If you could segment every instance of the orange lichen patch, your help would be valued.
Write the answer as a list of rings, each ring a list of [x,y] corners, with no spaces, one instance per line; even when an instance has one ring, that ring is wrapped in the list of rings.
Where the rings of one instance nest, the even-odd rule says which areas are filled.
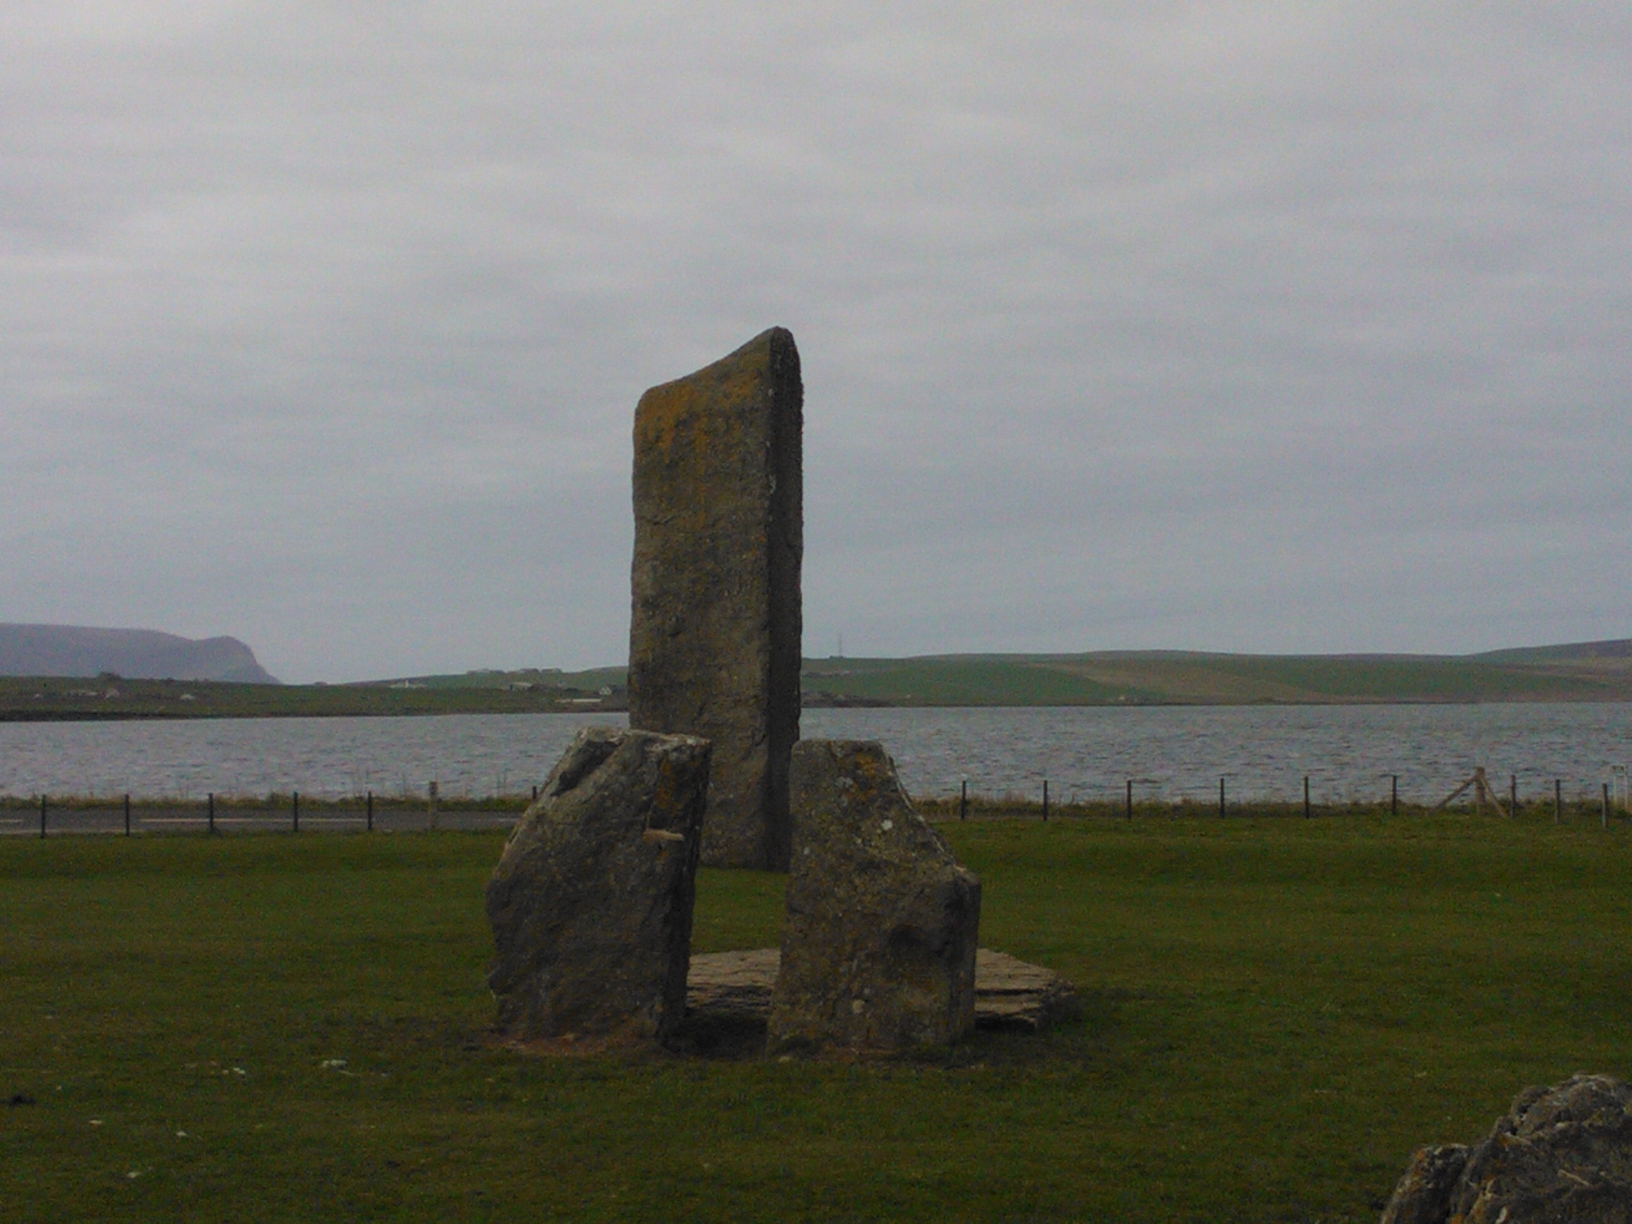
[[[746,404],[762,393],[770,371],[770,341],[762,336],[754,349],[736,354],[684,378],[653,387],[642,396],[636,409],[635,440],[637,454],[660,454],[672,460],[677,450],[718,452],[742,433],[748,422],[744,416],[718,410],[721,404]]]

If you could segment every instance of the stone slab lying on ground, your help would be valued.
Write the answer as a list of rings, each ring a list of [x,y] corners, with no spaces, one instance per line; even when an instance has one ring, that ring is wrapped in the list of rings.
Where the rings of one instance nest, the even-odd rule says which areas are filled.
[[[711,746],[703,739],[592,726],[579,733],[512,834],[486,890],[486,908],[498,952],[487,982],[498,1000],[499,1027],[508,1037],[525,1040],[569,1036],[662,1039],[683,1019],[695,882]]]
[[[802,387],[799,357],[791,333],[774,327],[705,369],[646,391],[636,408],[634,429],[632,606],[628,682],[630,727],[704,736],[714,744],[701,860],[708,865],[786,870],[788,858],[788,767],[800,720],[802,509]]]
[[[980,904],[980,880],[957,862],[945,840],[914,810],[881,743],[811,739],[794,745],[790,775],[793,844],[781,939],[781,959],[766,1027],[770,1049],[841,1049],[884,1052],[954,1042],[973,1029],[975,956]]]
[[[1557,1085],[1524,1089],[1485,1139],[1472,1146],[1448,1145],[1419,1148],[1382,1215],[1382,1224],[1536,1224],[1565,1221],[1593,1224],[1632,1221],[1632,1087],[1608,1076],[1579,1074]]]
[[[1040,1031],[1081,1014],[1081,1001],[1072,982],[1051,970],[1001,952],[982,948],[977,951],[975,978],[975,1023],[977,1028]],[[725,1022],[765,1021],[769,1013],[771,994],[780,963],[780,951],[775,948],[693,955],[691,961],[687,993],[687,1015]]]

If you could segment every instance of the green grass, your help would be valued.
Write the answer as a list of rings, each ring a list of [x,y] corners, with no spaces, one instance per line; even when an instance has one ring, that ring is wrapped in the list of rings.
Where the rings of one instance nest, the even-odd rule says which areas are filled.
[[[1632,699],[1632,664],[1624,657],[1516,660],[1444,656],[1276,656],[1167,651],[1050,655],[941,656],[897,659],[806,659],[802,684],[819,704],[861,700],[908,706],[961,705],[1088,705],[1286,702],[1296,703],[1534,701],[1618,701]]]
[[[659,1054],[550,1059],[513,1056],[479,1044],[492,1012],[481,979],[490,948],[479,898],[502,838],[475,834],[102,838],[0,841],[0,1099],[25,1092],[37,1105],[0,1108],[0,1217],[10,1221],[109,1219],[955,1219],[1278,1221],[1371,1219],[1416,1144],[1480,1135],[1521,1086],[1587,1070],[1626,1075],[1632,1042],[1632,975],[1626,974],[1632,829],[1446,816],[1408,818],[983,821],[941,826],[984,883],[982,942],[1061,969],[1085,992],[1085,1019],[1044,1037],[982,1036],[948,1056],[884,1063],[706,1061]],[[704,872],[699,884],[698,951],[774,942],[781,881],[765,874]]]
[[[625,708],[623,697],[601,698],[596,688],[587,690],[550,683],[528,690],[508,690],[481,677],[463,685],[428,683],[421,687],[401,688],[385,684],[293,685],[139,679],[104,680],[68,677],[0,677],[0,721],[31,721],[177,718],[375,716],[593,711]]]
[[[1154,700],[1155,693],[1125,686],[1113,686],[1022,659],[952,658],[932,659],[866,660],[836,660],[807,665],[801,682],[806,691],[826,697],[860,698],[910,706],[951,706],[1104,705],[1119,701]]]

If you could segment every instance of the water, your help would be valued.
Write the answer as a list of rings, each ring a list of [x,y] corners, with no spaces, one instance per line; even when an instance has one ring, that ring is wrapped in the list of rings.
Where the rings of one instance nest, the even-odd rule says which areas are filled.
[[[1602,782],[1625,780],[1612,769],[1632,762],[1632,704],[1482,704],[1478,705],[806,710],[801,723],[805,736],[883,740],[911,793],[926,797],[955,795],[965,778],[976,795],[1039,797],[1045,777],[1054,800],[1120,799],[1127,778],[1138,778],[1140,798],[1215,800],[1220,775],[1232,799],[1300,800],[1306,773],[1316,802],[1384,798],[1396,773],[1404,802],[1437,802],[1481,764],[1499,790],[1516,773],[1523,797],[1551,796],[1553,778],[1563,778],[1566,796],[1598,795]],[[527,714],[388,718],[269,719],[0,724],[0,794],[112,795],[171,798],[299,792],[317,798],[361,793],[421,794],[432,779],[447,797],[521,793],[543,779],[580,726],[625,720],[602,714]]]

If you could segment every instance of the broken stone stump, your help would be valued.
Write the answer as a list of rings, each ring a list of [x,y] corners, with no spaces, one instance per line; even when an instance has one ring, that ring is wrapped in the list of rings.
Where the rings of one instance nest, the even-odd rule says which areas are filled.
[[[711,750],[707,740],[593,726],[580,732],[518,823],[486,888],[486,909],[498,952],[487,981],[498,1002],[499,1026],[508,1036],[525,1039],[577,1035],[617,1038],[665,1038],[684,1015],[695,878]]]
[[[635,524],[629,669],[629,721],[632,728],[704,736],[714,745],[701,859],[708,865],[787,869],[789,841],[788,756],[799,732],[801,641],[802,487],[802,387],[799,358],[791,332],[774,327],[716,363],[679,380],[651,388],[641,397],[635,413],[633,491]]]
[[[782,935],[780,969],[773,989],[767,1034],[769,1047],[890,1051],[956,1041],[971,1032],[975,1016],[975,973],[980,883],[956,861],[945,842],[912,807],[881,744],[876,742],[805,740],[792,752],[793,850]]]
[[[1632,1087],[1607,1076],[1578,1074],[1555,1086],[1526,1088],[1485,1139],[1471,1147],[1449,1145],[1419,1148],[1382,1215],[1382,1224],[1538,1224],[1567,1221],[1583,1224],[1624,1224],[1632,1219]]]

